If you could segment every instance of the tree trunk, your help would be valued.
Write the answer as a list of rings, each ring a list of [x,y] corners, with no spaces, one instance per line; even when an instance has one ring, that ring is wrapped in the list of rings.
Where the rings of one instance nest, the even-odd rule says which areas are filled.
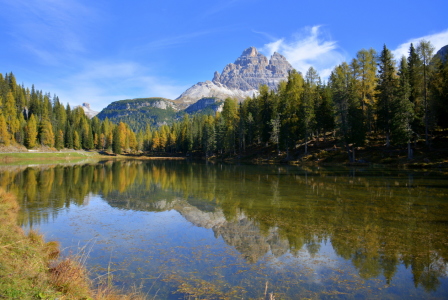
[[[412,141],[408,140],[408,160],[411,160],[412,158],[412,153],[411,142]]]
[[[356,162],[355,155],[355,147],[353,144],[352,149],[352,162]]]
[[[350,148],[348,144],[346,142],[345,146],[346,144],[346,149],[348,156],[350,164],[351,163],[353,162],[353,158],[350,152]]]
[[[308,138],[307,133],[305,133],[305,155],[307,155],[307,150],[308,146],[307,148]]]

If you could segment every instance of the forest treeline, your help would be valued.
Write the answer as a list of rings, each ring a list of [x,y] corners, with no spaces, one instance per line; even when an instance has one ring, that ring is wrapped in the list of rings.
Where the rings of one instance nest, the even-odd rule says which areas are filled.
[[[289,154],[300,141],[306,155],[308,142],[319,137],[325,138],[327,132],[332,132],[346,149],[351,161],[355,160],[353,148],[365,145],[368,135],[375,134],[383,136],[386,145],[408,147],[408,157],[412,158],[412,144],[424,138],[426,146],[431,144],[431,131],[448,127],[448,64],[448,57],[434,56],[434,47],[428,42],[423,40],[416,46],[410,45],[408,56],[395,59],[392,53],[385,45],[379,54],[373,49],[359,51],[349,64],[345,62],[334,68],[327,82],[323,82],[314,68],[310,67],[305,75],[295,71],[290,72],[287,81],[281,82],[275,91],[260,85],[259,94],[242,102],[230,98],[225,100],[222,112],[211,115],[199,114],[191,116],[187,114],[179,121],[156,128],[147,125],[145,129],[135,132],[125,123],[113,124],[110,120],[88,119],[81,108],[63,107],[58,97],[18,85],[13,74],[0,75],[0,94],[2,106],[0,117],[0,144],[7,145],[16,143],[32,148],[38,145],[60,148],[111,150],[115,153],[146,151],[153,152],[186,153],[197,151],[207,156],[215,154],[241,154],[249,147],[256,145],[263,146],[275,146],[278,152],[283,151]]]

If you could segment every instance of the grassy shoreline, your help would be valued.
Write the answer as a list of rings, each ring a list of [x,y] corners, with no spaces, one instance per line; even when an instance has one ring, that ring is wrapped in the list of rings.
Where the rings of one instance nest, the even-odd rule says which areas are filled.
[[[107,300],[124,299],[145,299],[138,293],[122,294],[108,284],[94,283],[89,279],[88,271],[83,264],[85,257],[59,257],[60,251],[58,241],[45,242],[43,236],[32,230],[26,234],[17,223],[18,212],[20,208],[14,195],[0,188],[0,238],[0,298],[11,299],[82,299],[86,300],[91,299]]]
[[[208,157],[207,160],[214,162],[241,163],[268,164],[316,165],[327,166],[376,166],[380,165],[386,167],[413,169],[448,169],[448,133],[435,140],[434,147],[426,147],[422,141],[414,150],[414,157],[410,160],[406,157],[407,152],[405,148],[388,147],[372,139],[369,146],[361,147],[356,147],[356,161],[349,163],[347,151],[333,139],[310,142],[308,146],[308,153],[304,155],[303,146],[288,154],[284,151],[279,153],[274,146],[265,147],[257,146],[248,147],[243,153],[225,153]],[[58,151],[53,148],[41,148],[34,150],[28,150],[24,148],[10,147],[0,149],[0,165],[60,164],[64,164],[96,162],[100,160],[113,160],[126,159],[149,160],[205,160],[205,154],[200,151],[196,151],[187,154],[177,153],[153,153],[125,154],[118,155],[96,150],[77,150],[65,149]]]

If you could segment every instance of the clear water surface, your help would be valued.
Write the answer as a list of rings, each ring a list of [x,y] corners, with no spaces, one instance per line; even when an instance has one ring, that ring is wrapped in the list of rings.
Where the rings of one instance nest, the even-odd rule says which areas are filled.
[[[105,279],[109,274],[116,286],[126,288],[139,287],[152,299],[261,299],[272,292],[277,299],[311,298],[316,299],[448,299],[448,175],[441,172],[419,172],[368,168],[360,169],[339,168],[333,169],[272,166],[209,164],[180,161],[117,161],[73,166],[11,167],[0,169],[1,185],[19,196],[22,208],[20,223],[26,229],[37,229],[49,240],[60,240],[64,254],[85,254],[92,278]]]

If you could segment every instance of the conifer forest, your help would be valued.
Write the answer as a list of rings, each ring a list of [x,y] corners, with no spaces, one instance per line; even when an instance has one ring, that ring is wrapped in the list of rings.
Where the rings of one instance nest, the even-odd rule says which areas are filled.
[[[270,90],[265,86],[260,86],[258,95],[240,102],[235,99],[226,98],[222,111],[215,114],[187,114],[171,123],[157,127],[139,124],[144,130],[134,131],[130,125],[122,122],[115,124],[108,119],[100,120],[96,117],[89,119],[80,107],[73,108],[62,104],[58,96],[19,84],[13,73],[0,74],[0,146],[24,146],[29,149],[37,147],[101,150],[117,153],[156,153],[185,154],[195,152],[207,157],[218,154],[239,155],[251,147],[271,147],[288,155],[299,145],[306,155],[308,142],[317,138],[324,139],[329,136],[336,138],[340,146],[347,150],[349,161],[356,160],[351,149],[364,146],[371,135],[381,136],[385,145],[405,148],[411,159],[413,145],[418,141],[430,147],[434,132],[448,128],[448,56],[435,55],[435,50],[431,44],[423,40],[418,45],[410,45],[407,57],[393,57],[392,52],[385,46],[379,51],[372,49],[358,51],[356,57],[335,67],[326,81],[322,80],[316,70],[311,66],[304,75],[294,70],[290,72],[287,81],[281,82],[276,90]]]

